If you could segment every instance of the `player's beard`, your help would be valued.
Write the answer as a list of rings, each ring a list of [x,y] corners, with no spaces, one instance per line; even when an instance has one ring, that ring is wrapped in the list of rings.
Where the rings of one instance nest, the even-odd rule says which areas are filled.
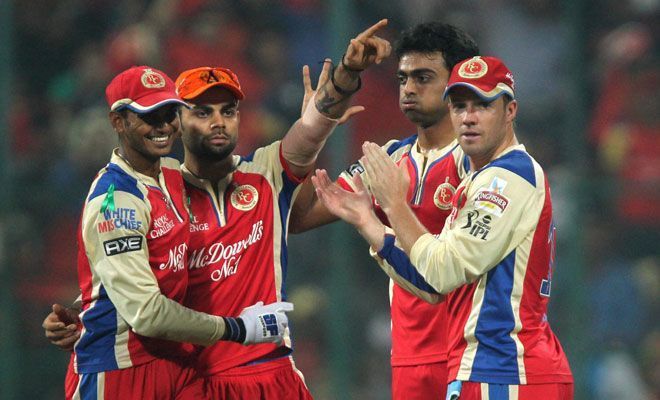
[[[232,137],[226,145],[222,146],[216,146],[210,145],[203,141],[199,144],[198,148],[193,152],[197,156],[212,161],[219,161],[223,160],[231,155],[235,149],[236,145],[236,138]]]
[[[436,124],[444,118],[447,114],[447,112],[439,108],[430,112],[426,111],[414,110],[410,110],[402,111],[408,120],[417,126],[423,128],[427,128]]]
[[[235,149],[237,142],[237,135],[229,135],[227,143],[221,146],[219,145],[213,145],[207,142],[204,136],[200,135],[187,135],[184,133],[182,140],[186,150],[198,158],[202,158],[211,161],[222,161],[231,155]]]

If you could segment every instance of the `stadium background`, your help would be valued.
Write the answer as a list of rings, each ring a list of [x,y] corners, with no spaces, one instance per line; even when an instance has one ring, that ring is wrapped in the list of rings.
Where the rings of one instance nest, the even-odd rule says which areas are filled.
[[[175,76],[184,68],[218,64],[237,71],[247,97],[241,106],[240,155],[280,137],[299,112],[302,64],[310,63],[315,77],[325,56],[339,60],[348,39],[383,16],[391,20],[383,35],[392,41],[402,28],[434,18],[455,24],[473,34],[484,54],[501,56],[515,73],[519,102],[518,137],[549,172],[560,239],[549,318],[568,355],[576,378],[577,399],[660,399],[659,263],[660,189],[660,108],[658,58],[659,0],[409,0],[405,1],[237,0],[52,0],[22,1],[0,0],[0,188],[0,399],[60,399],[67,355],[47,344],[40,325],[53,302],[70,302],[75,296],[75,230],[82,201],[94,173],[105,164],[116,139],[109,126],[103,90],[112,76],[132,64],[150,64]],[[365,243],[347,226],[339,223],[306,234],[291,236],[287,293],[297,308],[292,317],[296,361],[317,399],[389,399],[389,318],[386,277],[367,256]],[[391,59],[363,75],[363,88],[354,101],[368,109],[336,132],[324,150],[320,163],[334,174],[358,157],[359,144],[367,138],[382,144],[386,138],[407,136],[415,131],[397,108],[396,59]]]

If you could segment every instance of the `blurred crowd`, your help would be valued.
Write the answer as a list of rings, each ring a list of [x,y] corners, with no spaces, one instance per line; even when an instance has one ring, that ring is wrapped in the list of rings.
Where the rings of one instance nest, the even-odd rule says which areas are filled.
[[[550,175],[560,240],[550,320],[563,343],[566,336],[586,337],[585,348],[568,355],[572,365],[585,365],[576,385],[588,399],[660,399],[660,148],[659,0],[575,0],[584,8],[578,21],[567,9],[567,3],[548,0],[423,0],[396,1],[353,0],[350,37],[382,17],[391,20],[384,36],[393,41],[401,29],[433,18],[452,23],[473,34],[484,54],[503,58],[514,73],[520,109],[517,129],[519,138]],[[22,352],[21,382],[38,382],[22,387],[21,398],[60,398],[67,356],[49,347],[39,326],[53,302],[71,302],[76,296],[76,229],[82,204],[92,178],[107,161],[117,142],[108,122],[104,88],[114,75],[132,65],[152,65],[175,77],[181,70],[204,65],[225,66],[237,73],[247,98],[241,103],[241,125],[238,155],[281,137],[299,114],[302,95],[301,68],[308,63],[316,75],[325,56],[337,61],[342,54],[333,54],[329,14],[334,2],[315,0],[43,0],[14,2],[12,84],[8,132],[14,177],[13,212],[2,222],[13,229],[6,245],[12,269]],[[323,245],[326,228],[291,238],[288,295],[297,307],[292,316],[297,364],[304,373],[312,393],[320,399],[334,398],[329,376],[328,332],[322,314],[332,307],[335,296],[322,278],[329,268],[346,268],[351,286],[342,295],[351,294],[349,317],[357,330],[350,344],[353,377],[348,391],[355,400],[389,398],[389,319],[387,279],[369,259],[364,243],[355,235],[352,265],[333,265],[333,257]],[[415,129],[398,110],[398,89],[395,77],[396,60],[391,59],[363,75],[363,86],[354,103],[366,106],[345,131],[350,160],[359,157],[359,144],[368,139],[382,144],[384,138],[409,136]],[[562,230],[582,248],[576,265],[562,263],[562,248],[576,244],[561,241]],[[584,320],[574,321],[576,306],[583,307]],[[330,166],[327,148],[319,163]],[[575,63],[583,67],[584,76],[576,76]],[[579,131],[566,132],[572,126],[583,126]],[[576,109],[574,98],[586,106]],[[575,364],[575,353],[585,358]]]

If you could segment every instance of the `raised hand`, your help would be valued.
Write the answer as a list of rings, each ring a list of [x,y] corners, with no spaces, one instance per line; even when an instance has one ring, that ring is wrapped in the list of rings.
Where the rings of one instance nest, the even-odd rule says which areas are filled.
[[[406,197],[409,186],[409,175],[403,170],[404,166],[400,167],[396,165],[381,147],[374,143],[369,142],[365,142],[362,147],[364,155],[361,161],[369,178],[371,191],[385,213],[394,205],[406,202]]]
[[[332,68],[332,62],[328,57],[324,61],[322,70],[318,78],[316,88],[313,89],[310,74],[310,70],[308,65],[304,65],[302,71],[303,77],[304,95],[301,110],[301,116],[303,115],[307,106],[319,88],[323,86],[329,80],[329,74]],[[338,120],[338,126],[346,122],[354,115],[364,110],[364,106],[350,106]]]
[[[357,230],[365,239],[373,249],[377,250],[382,248],[384,241],[385,226],[380,221],[374,213],[370,194],[363,184],[360,174],[355,175],[353,181],[355,188],[355,192],[348,191],[344,189],[336,183],[331,181],[325,170],[316,170],[316,174],[311,177],[314,186],[319,199],[329,211],[345,221],[355,226]]]
[[[342,61],[343,66],[350,71],[362,71],[375,63],[380,64],[382,60],[390,55],[391,51],[391,45],[388,41],[376,35],[377,31],[388,24],[388,19],[383,19],[356,36],[355,38],[351,39]]]
[[[320,88],[315,100],[315,104],[319,112],[330,118],[339,120],[353,114],[358,111],[352,111],[349,115],[345,115],[349,110],[348,99],[361,88],[360,72],[367,68],[375,63],[379,63],[391,53],[391,46],[388,41],[377,36],[376,32],[387,24],[387,20],[383,19],[370,27],[351,40],[344,55],[336,67],[329,73],[330,77]]]
[[[349,223],[357,226],[361,225],[364,218],[369,214],[373,213],[372,208],[371,197],[364,186],[358,173],[354,179],[356,187],[356,192],[347,191],[335,182],[332,182],[328,175],[326,170],[318,169],[311,179],[319,199],[331,213]]]

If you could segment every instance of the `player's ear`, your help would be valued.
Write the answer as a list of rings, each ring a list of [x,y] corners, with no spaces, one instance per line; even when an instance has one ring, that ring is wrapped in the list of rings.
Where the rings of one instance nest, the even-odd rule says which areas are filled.
[[[119,113],[115,111],[110,111],[108,115],[111,125],[116,133],[119,134],[124,132],[126,125],[124,122],[124,117]]]
[[[507,121],[511,122],[516,119],[517,111],[517,101],[515,100],[510,100],[506,105],[506,116]]]

